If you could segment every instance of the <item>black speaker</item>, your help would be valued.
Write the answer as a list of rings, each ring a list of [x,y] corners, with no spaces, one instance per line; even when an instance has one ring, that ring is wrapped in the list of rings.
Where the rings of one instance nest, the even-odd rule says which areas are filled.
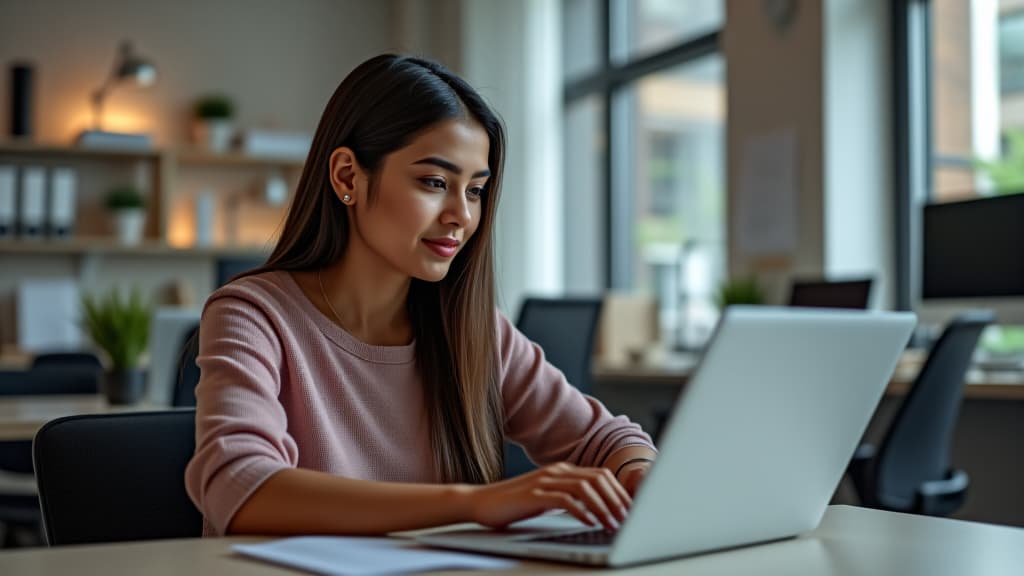
[[[27,64],[19,63],[11,66],[11,111],[10,128],[11,136],[25,138],[32,136],[32,115],[33,67]]]

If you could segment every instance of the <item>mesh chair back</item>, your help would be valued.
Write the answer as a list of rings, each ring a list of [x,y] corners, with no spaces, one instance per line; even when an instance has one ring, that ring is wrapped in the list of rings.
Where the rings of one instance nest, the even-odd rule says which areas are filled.
[[[586,394],[591,392],[590,372],[595,333],[601,310],[601,300],[597,298],[590,299],[582,298],[563,299],[527,298],[523,303],[517,323],[517,328],[543,349],[546,359],[564,373],[569,383]]]
[[[892,508],[909,508],[914,502],[917,490],[923,482],[944,479],[949,471],[949,454],[952,435],[954,431],[962,398],[965,376],[979,338],[985,327],[995,321],[991,311],[971,311],[959,315],[946,328],[931,350],[909,393],[900,407],[880,448],[875,470],[878,501]]]
[[[186,494],[184,483],[184,470],[194,451],[194,409],[157,412],[70,416],[52,421],[43,426],[36,435],[33,448],[35,469],[46,538],[50,545],[77,544],[201,536],[202,517]]]

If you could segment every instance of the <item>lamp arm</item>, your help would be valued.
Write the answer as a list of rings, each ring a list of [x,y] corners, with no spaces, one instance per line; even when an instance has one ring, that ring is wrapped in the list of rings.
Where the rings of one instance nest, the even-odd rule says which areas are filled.
[[[123,56],[119,56],[109,74],[100,87],[92,93],[91,97],[93,108],[93,119],[94,129],[98,131],[102,130],[102,116],[103,102],[106,96],[119,79],[118,72]],[[125,53],[125,47],[122,46],[121,53]]]

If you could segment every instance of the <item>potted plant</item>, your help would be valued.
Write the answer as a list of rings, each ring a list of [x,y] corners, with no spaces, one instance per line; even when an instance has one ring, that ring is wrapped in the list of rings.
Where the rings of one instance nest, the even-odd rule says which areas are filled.
[[[137,245],[142,241],[145,223],[145,198],[139,190],[131,186],[120,186],[110,190],[107,195],[105,203],[107,208],[113,216],[114,225],[119,241],[127,245]]]
[[[723,283],[715,296],[716,305],[723,311],[730,305],[739,304],[749,304],[754,305],[763,304],[764,300],[763,293],[755,277],[749,275],[748,277],[732,279]]]
[[[194,116],[193,135],[196,144],[213,152],[222,153],[228,150],[233,133],[232,119],[234,114],[234,108],[232,100],[223,95],[207,95],[197,100],[194,106]]]
[[[102,390],[110,404],[129,404],[137,402],[142,398],[145,388],[145,374],[139,367],[140,358],[147,347],[152,313],[150,306],[144,302],[136,287],[126,299],[122,299],[118,290],[113,290],[104,297],[82,296],[84,315],[82,322],[85,331],[96,345],[103,350],[108,358],[108,369],[104,376]]]

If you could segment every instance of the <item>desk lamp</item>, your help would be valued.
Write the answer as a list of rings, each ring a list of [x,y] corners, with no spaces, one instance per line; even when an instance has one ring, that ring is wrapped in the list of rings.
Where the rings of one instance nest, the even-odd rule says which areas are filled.
[[[103,131],[102,126],[103,104],[105,98],[111,90],[121,82],[128,80],[139,86],[150,86],[155,82],[157,75],[156,67],[149,61],[138,56],[134,51],[130,42],[125,41],[120,44],[118,55],[111,73],[101,86],[91,96],[93,111],[94,129],[83,131],[78,138],[78,144],[85,146],[146,147],[150,146],[149,134],[139,133],[122,133]]]

